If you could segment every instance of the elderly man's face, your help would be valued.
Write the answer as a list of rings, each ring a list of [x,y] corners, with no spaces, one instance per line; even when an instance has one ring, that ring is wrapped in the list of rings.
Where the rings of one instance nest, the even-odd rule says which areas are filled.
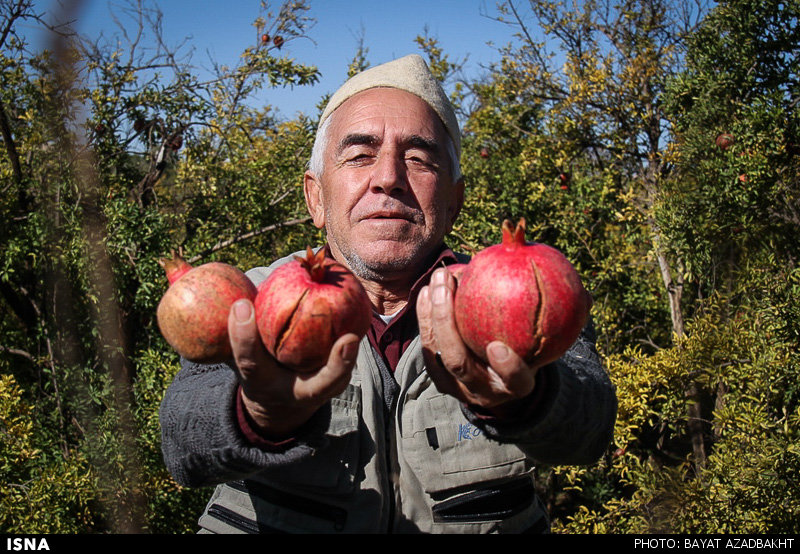
[[[463,202],[463,183],[452,183],[452,169],[446,146],[448,138],[444,126],[434,111],[423,101],[411,93],[389,88],[378,88],[362,92],[347,100],[333,113],[324,155],[323,175],[306,174],[305,185],[306,200],[315,225],[326,228],[329,242],[334,256],[346,262],[358,276],[373,281],[389,280],[405,275],[411,277],[423,269],[420,264],[441,244],[444,236],[450,230]]]

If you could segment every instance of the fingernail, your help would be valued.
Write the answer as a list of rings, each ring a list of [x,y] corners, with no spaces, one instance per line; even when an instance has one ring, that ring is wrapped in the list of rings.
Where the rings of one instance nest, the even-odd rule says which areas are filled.
[[[354,361],[357,355],[359,341],[352,341],[344,345],[342,349],[342,358],[346,363],[350,363]]]
[[[432,297],[432,302],[436,304],[444,304],[447,298],[448,290],[445,286],[439,286],[434,287]]]
[[[242,323],[248,322],[251,318],[253,313],[250,302],[246,300],[240,300],[235,302],[233,306],[234,316],[237,322]]]
[[[488,354],[495,360],[499,362],[505,361],[510,355],[510,351],[508,347],[504,344],[495,342],[488,345],[487,348]]]

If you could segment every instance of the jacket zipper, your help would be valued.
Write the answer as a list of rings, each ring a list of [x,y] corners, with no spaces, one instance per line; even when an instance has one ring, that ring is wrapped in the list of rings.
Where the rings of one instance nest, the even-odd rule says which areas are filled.
[[[495,488],[487,488],[470,492],[454,498],[437,503],[432,508],[434,521],[441,522],[475,522],[499,520],[505,519],[523,511],[537,500],[532,482],[529,477],[524,477],[502,484]]]
[[[391,476],[395,473],[394,468],[395,458],[392,452],[393,446],[395,442],[393,414],[397,405],[398,399],[396,394],[393,398],[393,406],[387,406],[384,396],[384,388],[383,380],[388,378],[395,379],[395,377],[383,361],[380,354],[371,345],[367,345],[365,357],[369,366],[368,370],[373,383],[373,393],[379,392],[382,408],[380,412],[382,419],[381,424],[384,430],[383,434],[384,440],[383,448],[386,471],[385,471],[383,487],[385,492],[387,512],[386,519],[386,533],[390,535],[393,531],[396,510],[395,485]],[[398,386],[398,394],[402,392]]]
[[[243,516],[225,507],[218,504],[212,504],[207,511],[208,515],[229,525],[239,530],[249,534],[256,534],[262,531],[262,527],[257,522]]]

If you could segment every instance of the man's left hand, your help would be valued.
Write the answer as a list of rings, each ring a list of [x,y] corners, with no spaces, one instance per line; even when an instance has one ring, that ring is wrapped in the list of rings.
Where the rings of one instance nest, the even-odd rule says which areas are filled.
[[[501,341],[494,341],[487,346],[488,364],[474,355],[464,343],[457,329],[453,307],[456,282],[452,274],[444,267],[434,271],[429,285],[421,289],[417,301],[417,314],[420,330],[420,335],[428,372],[440,392],[452,395],[468,405],[476,406],[500,416],[519,400],[526,397],[533,391],[536,381],[537,368],[531,368],[512,350]]]

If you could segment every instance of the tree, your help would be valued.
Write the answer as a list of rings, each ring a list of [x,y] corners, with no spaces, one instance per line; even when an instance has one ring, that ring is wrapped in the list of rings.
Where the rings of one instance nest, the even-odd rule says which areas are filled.
[[[317,70],[286,57],[291,41],[304,35],[310,21],[303,2],[287,2],[272,13],[266,3],[254,23],[254,40],[235,67],[216,66],[216,75],[204,80],[194,72],[188,55],[164,42],[159,11],[141,2],[123,5],[118,36],[112,41],[78,38],[65,23],[54,28],[52,49],[33,54],[20,31],[22,23],[44,23],[29,1],[2,1],[0,125],[4,155],[0,161],[4,193],[0,206],[5,221],[17,223],[0,231],[0,345],[0,367],[14,382],[3,390],[0,405],[18,411],[14,391],[23,391],[27,415],[36,423],[31,447],[42,453],[39,461],[4,465],[3,490],[17,492],[24,486],[40,491],[37,495],[10,496],[22,503],[4,506],[25,513],[25,501],[47,503],[54,512],[83,513],[77,520],[51,518],[49,525],[7,513],[8,531],[148,531],[192,529],[205,491],[182,491],[167,474],[160,455],[157,413],[160,397],[177,368],[177,358],[161,338],[154,321],[155,307],[167,283],[156,260],[179,247],[197,263],[216,258],[252,264],[255,258],[304,243],[312,228],[285,240],[287,227],[302,225],[300,182],[305,152],[310,149],[311,123],[305,119],[280,123],[266,107],[254,108],[247,103],[260,88],[315,83]],[[237,258],[237,251],[245,242],[263,250]],[[61,489],[45,486],[48,473],[61,477]],[[73,499],[61,493],[73,486],[82,489]],[[281,37],[267,44],[262,35]]]
[[[632,532],[712,529],[726,518],[706,486],[724,479],[717,491],[731,499],[737,486],[761,499],[731,515],[727,528],[756,529],[744,523],[759,510],[771,519],[758,528],[787,529],[787,518],[770,509],[766,481],[754,478],[758,466],[783,483],[792,483],[795,459],[767,454],[752,465],[734,464],[751,480],[737,482],[731,464],[742,454],[743,428],[729,429],[723,415],[741,410],[769,432],[762,436],[772,454],[795,439],[781,431],[782,422],[795,417],[795,387],[773,396],[762,390],[757,396],[738,388],[748,372],[767,382],[792,382],[797,360],[790,354],[794,339],[764,340],[750,321],[768,322],[796,338],[794,308],[786,308],[794,276],[795,245],[785,242],[796,234],[796,159],[789,154],[797,92],[797,16],[794,2],[722,3],[711,10],[696,2],[585,2],[569,4],[531,0],[523,10],[516,2],[503,2],[498,18],[519,29],[519,41],[506,47],[489,78],[472,86],[477,106],[466,123],[465,166],[471,193],[465,208],[468,215],[457,231],[478,247],[498,239],[490,229],[505,217],[527,216],[534,239],[557,245],[576,263],[594,297],[599,342],[622,401],[614,444],[602,461],[591,468],[541,468],[557,530]],[[736,135],[735,145],[723,150],[714,141],[724,131]],[[788,494],[781,509],[796,514],[796,497]],[[778,304],[787,316],[771,319]],[[689,506],[674,500],[691,497]],[[702,512],[715,515],[702,522]]]
[[[475,135],[486,134],[478,148],[498,149],[503,147],[491,143],[502,140],[513,147],[523,174],[503,176],[515,180],[516,192],[505,211],[528,212],[530,218],[549,230],[540,238],[563,246],[590,274],[597,271],[597,285],[621,278],[632,269],[648,273],[655,262],[662,278],[663,293],[655,292],[651,283],[638,293],[642,301],[623,326],[640,330],[632,339],[662,345],[669,342],[671,333],[663,334],[659,314],[649,313],[651,301],[657,294],[667,298],[674,336],[683,335],[682,281],[681,259],[669,259],[652,209],[661,181],[672,169],[666,156],[670,128],[660,100],[668,77],[680,67],[683,37],[703,14],[702,5],[691,11],[686,4],[652,0],[622,2],[583,2],[569,6],[547,1],[529,2],[525,12],[513,2],[501,3],[499,19],[518,28],[518,43],[507,46],[489,84],[476,88],[483,104],[474,113],[469,131]],[[620,306],[614,305],[607,315],[598,313],[610,325],[618,316]],[[595,240],[599,232],[617,234],[617,241]],[[597,289],[595,296],[613,302],[605,290]],[[485,119],[486,131],[473,127]],[[649,245],[649,250],[632,247],[636,243]],[[588,236],[580,231],[588,227],[595,231]],[[627,252],[625,260],[614,252]],[[541,28],[541,38],[533,32]]]
[[[666,82],[662,106],[675,135],[664,156],[672,167],[653,196],[652,217],[661,234],[666,256],[684,261],[684,279],[697,294],[689,306],[686,331],[673,346],[650,355],[634,348],[606,359],[622,403],[615,441],[619,448],[602,463],[603,473],[622,492],[595,509],[585,505],[566,528],[599,532],[797,532],[799,491],[794,485],[800,464],[797,448],[798,389],[797,247],[793,239],[797,232],[796,207],[797,161],[787,148],[796,129],[798,4],[768,1],[755,3],[730,1],[718,4],[688,38],[685,66]]]
[[[796,243],[790,238],[798,227],[798,179],[797,146],[800,129],[796,107],[800,94],[798,81],[800,30],[797,23],[798,2],[759,2],[755,4],[731,1],[720,3],[692,39],[686,70],[673,80],[665,94],[664,105],[676,129],[677,140],[673,158],[676,169],[672,177],[665,182],[656,210],[657,220],[670,238],[671,249],[687,261],[687,271],[705,296],[735,280],[741,264],[771,241],[773,250],[786,253],[786,262],[793,264],[797,257]]]

